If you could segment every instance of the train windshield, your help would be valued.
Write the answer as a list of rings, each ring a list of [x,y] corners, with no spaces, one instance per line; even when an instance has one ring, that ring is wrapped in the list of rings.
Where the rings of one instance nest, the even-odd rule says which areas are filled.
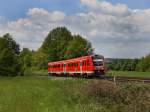
[[[104,58],[102,55],[94,55],[92,56],[93,58],[93,62],[94,66],[103,66]]]
[[[96,59],[98,60],[93,60],[94,67],[95,66],[102,66],[103,64],[103,60],[101,59]]]

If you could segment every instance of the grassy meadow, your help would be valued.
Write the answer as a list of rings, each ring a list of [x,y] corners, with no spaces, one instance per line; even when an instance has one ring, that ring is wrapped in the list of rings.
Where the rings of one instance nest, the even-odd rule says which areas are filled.
[[[120,76],[133,77],[143,77],[150,78],[150,72],[145,72],[131,71],[108,71],[106,75],[111,76]]]
[[[142,84],[120,84],[116,85],[111,82],[93,79],[65,78],[67,77],[49,77],[29,76],[22,77],[0,77],[0,112],[150,112],[150,85]]]

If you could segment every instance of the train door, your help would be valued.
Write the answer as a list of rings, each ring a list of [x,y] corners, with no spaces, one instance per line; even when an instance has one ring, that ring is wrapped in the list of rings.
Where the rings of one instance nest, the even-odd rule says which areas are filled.
[[[80,70],[81,76],[83,72],[82,65],[82,60],[80,63]]]
[[[66,75],[66,64],[64,64],[63,67],[64,75]]]

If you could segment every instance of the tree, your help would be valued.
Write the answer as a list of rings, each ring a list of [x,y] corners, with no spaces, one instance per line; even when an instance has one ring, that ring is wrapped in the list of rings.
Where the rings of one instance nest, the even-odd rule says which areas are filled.
[[[141,71],[150,71],[150,54],[146,56],[141,58],[136,68],[136,70]]]
[[[59,27],[55,29],[54,29],[49,33],[41,47],[40,50],[47,55],[48,55],[48,59],[45,60],[50,61],[56,61],[64,59],[64,55],[66,51],[67,46],[70,40],[72,40],[72,36],[70,31],[69,31],[64,27]]]
[[[45,53],[40,49],[36,52],[34,52],[33,57],[32,64],[35,68],[36,66],[36,69],[46,69],[47,67],[48,59],[48,55]]]
[[[20,75],[21,73],[21,65],[19,61],[19,55],[20,51],[19,50],[19,46],[12,38],[9,34],[7,34],[2,37],[0,37],[0,75],[3,76],[13,76]]]
[[[86,55],[88,55],[90,50],[93,49],[91,47],[91,43],[89,42],[85,39],[79,35],[75,35],[74,37],[73,35],[73,38],[69,43],[67,47],[67,49],[64,56],[66,59],[78,57]]]
[[[20,54],[20,61],[22,65],[22,69],[23,71],[28,68],[31,68],[32,64],[32,55],[33,55],[32,51],[31,51],[27,48],[23,48],[23,49]]]
[[[12,36],[8,33],[6,34],[2,37],[6,40],[4,46],[5,44],[5,48],[6,47],[12,51],[15,55],[19,55],[20,53],[19,43],[18,45],[15,41],[16,40],[13,40]]]

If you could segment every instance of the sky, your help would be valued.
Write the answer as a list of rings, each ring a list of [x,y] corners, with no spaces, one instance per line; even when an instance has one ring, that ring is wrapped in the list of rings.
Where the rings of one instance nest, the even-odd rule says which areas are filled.
[[[60,26],[64,26],[68,28],[73,34],[79,34],[91,42],[94,49],[95,49],[95,53],[101,54],[106,57],[113,58],[139,58],[146,55],[150,53],[150,0],[0,0],[0,37],[6,33],[10,33],[15,40],[20,44],[21,48],[25,47],[36,50],[40,47],[46,36],[52,29]]]

